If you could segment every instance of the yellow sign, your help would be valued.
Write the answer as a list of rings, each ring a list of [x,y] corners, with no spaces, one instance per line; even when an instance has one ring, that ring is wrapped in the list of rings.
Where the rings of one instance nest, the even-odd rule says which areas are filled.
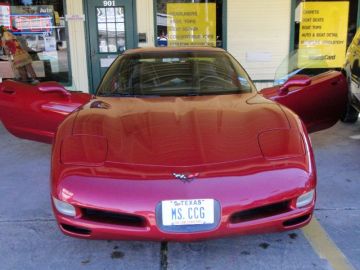
[[[305,2],[301,3],[301,11],[299,46],[299,67],[306,67],[310,65],[314,68],[320,68],[329,67],[334,68],[343,66],[345,62],[346,48],[348,28],[348,24],[349,2]]]
[[[168,46],[211,46],[216,47],[216,3],[167,3],[167,20],[168,42]]]

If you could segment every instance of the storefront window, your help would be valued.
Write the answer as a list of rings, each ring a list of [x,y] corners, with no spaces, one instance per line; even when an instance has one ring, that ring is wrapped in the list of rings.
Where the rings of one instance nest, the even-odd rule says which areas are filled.
[[[350,43],[356,32],[358,4],[358,0],[347,1],[331,0],[297,0],[296,4],[294,28],[294,49],[299,49],[299,52],[306,52],[309,59],[305,59],[305,55],[299,54],[300,59],[304,59],[307,64],[311,59],[313,63],[319,62],[318,68],[324,68],[324,66],[331,68],[337,68],[342,67],[345,62],[345,58],[346,50]],[[300,66],[302,61],[298,61]],[[310,53],[312,50],[315,54]]]
[[[340,2],[349,2],[348,20],[347,35],[347,41],[346,39],[347,46],[349,46],[356,32],[357,24],[358,0],[353,0],[349,1],[345,0]],[[306,0],[308,1],[300,0],[296,0],[295,21],[295,26],[294,45],[295,49],[299,48],[300,23],[301,15],[300,17],[301,8],[301,4],[305,2],[330,2],[329,4],[331,4],[331,2],[338,2],[340,0]]]
[[[63,0],[18,0],[8,1],[0,0],[0,25],[4,26],[10,34],[6,35],[10,40],[13,36],[20,45],[22,49],[28,53],[31,59],[31,65],[36,74],[36,80],[43,81],[54,80],[65,84],[70,82],[69,72],[68,45],[66,27],[64,16],[64,5]],[[0,51],[0,77],[5,78],[14,78],[23,79],[20,69],[16,65],[16,57],[10,48],[6,48],[6,39],[3,35]]]
[[[223,47],[223,0],[156,0],[156,31],[157,35],[156,46],[163,46],[176,47],[179,46],[202,46]]]
[[[346,61],[346,51],[352,40],[356,32],[358,3],[358,0],[341,0],[296,0],[294,14],[294,34],[293,38],[294,45],[293,50],[283,61],[276,73],[274,84],[282,84],[289,78],[297,74],[301,74],[311,76],[315,76],[328,70],[342,68]]]

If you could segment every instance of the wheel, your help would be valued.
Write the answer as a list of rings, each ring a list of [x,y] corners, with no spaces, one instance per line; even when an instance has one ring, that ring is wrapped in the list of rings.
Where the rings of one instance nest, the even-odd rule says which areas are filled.
[[[345,123],[354,123],[358,120],[359,114],[359,112],[349,103],[347,103],[345,112],[344,113],[341,118],[341,121]]]

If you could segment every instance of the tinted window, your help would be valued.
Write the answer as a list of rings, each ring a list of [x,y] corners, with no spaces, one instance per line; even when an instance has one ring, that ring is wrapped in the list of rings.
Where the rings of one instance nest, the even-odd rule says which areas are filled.
[[[173,96],[199,95],[228,94],[252,92],[252,85],[248,77],[245,72],[241,67],[229,54],[222,52],[174,52],[152,53],[144,53],[124,55],[119,57],[106,74],[98,90],[98,95],[103,96]]]

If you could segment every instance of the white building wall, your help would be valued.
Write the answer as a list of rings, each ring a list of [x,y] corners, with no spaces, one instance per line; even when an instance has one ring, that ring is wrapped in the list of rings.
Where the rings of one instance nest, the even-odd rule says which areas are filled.
[[[227,23],[227,46],[228,50],[246,69],[253,80],[273,80],[276,69],[279,65],[285,56],[289,53],[290,37],[291,1],[287,0],[279,0],[275,1],[263,0],[228,0]]]
[[[137,23],[137,27],[138,33],[146,33],[147,37],[147,42],[145,43],[139,43],[139,47],[153,47],[154,45],[154,11],[153,0],[138,0],[136,1]]]
[[[75,90],[79,90],[85,92],[89,92],[88,75],[87,57],[87,53],[85,31],[85,25],[84,21],[80,20],[72,20],[67,22],[68,26],[69,40],[68,47],[69,45],[70,52],[72,80],[72,86],[67,88]],[[66,15],[84,15],[83,0],[66,0]]]

